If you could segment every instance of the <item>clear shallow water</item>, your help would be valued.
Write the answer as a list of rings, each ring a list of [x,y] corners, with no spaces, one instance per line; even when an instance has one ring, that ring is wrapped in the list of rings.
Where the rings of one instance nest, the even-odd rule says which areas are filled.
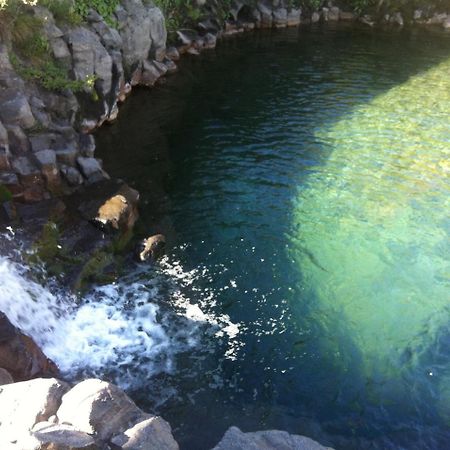
[[[447,448],[450,437],[449,256],[449,187],[450,35],[425,31],[380,33],[346,27],[256,34],[231,41],[197,59],[183,61],[183,72],[152,92],[140,91],[124,105],[119,122],[98,135],[99,151],[110,173],[121,176],[140,190],[144,200],[142,233],[165,231],[174,249],[158,272],[133,269],[126,278],[83,301],[106,310],[106,329],[114,328],[111,317],[125,318],[117,330],[133,330],[127,340],[146,332],[138,346],[127,345],[115,352],[103,374],[130,387],[130,392],[143,406],[156,407],[172,424],[183,449],[211,448],[231,423],[246,429],[278,428],[311,436],[339,449],[436,449]],[[105,344],[90,340],[89,353],[106,355],[114,345],[113,337]],[[160,370],[152,365],[158,358],[171,364]],[[82,358],[88,373],[99,373]],[[161,281],[152,292],[157,275]],[[166,346],[155,351],[158,341]]]

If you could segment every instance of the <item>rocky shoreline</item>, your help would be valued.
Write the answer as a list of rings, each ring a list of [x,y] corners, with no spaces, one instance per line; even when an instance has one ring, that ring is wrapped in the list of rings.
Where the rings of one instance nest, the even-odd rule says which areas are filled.
[[[208,14],[192,29],[179,29],[173,46],[168,46],[165,20],[160,8],[139,0],[123,0],[115,13],[117,27],[112,27],[95,10],[90,11],[84,24],[74,27],[57,21],[48,9],[34,6],[32,13],[44,21],[43,29],[54,59],[79,81],[95,80],[78,93],[68,89],[52,91],[21,76],[11,57],[13,47],[12,36],[0,36],[0,186],[6,189],[5,198],[0,198],[0,218],[6,224],[27,224],[38,260],[57,270],[63,267],[64,283],[77,290],[103,276],[118,273],[117,259],[111,255],[131,253],[133,245],[133,228],[138,219],[139,194],[120,180],[112,180],[95,157],[95,141],[91,132],[106,123],[116,119],[120,106],[135,86],[152,87],[177,70],[177,62],[182,55],[197,55],[204,50],[213,49],[219,39],[252,30],[307,25],[320,22],[358,21],[368,26],[382,25],[402,27],[410,23],[450,28],[450,16],[445,12],[415,10],[410,18],[398,11],[387,12],[379,16],[361,14],[329,4],[316,11],[304,12],[281,1],[233,2],[228,20],[222,25],[217,19],[213,1],[203,5]],[[117,386],[98,380],[86,380],[72,386],[58,379],[58,369],[42,352],[32,339],[21,333],[0,311],[0,448],[5,449],[177,449],[169,424],[159,417],[144,413]],[[215,449],[324,449],[321,445],[309,439],[279,431],[244,433],[232,426]],[[139,259],[156,259],[163,250],[165,239],[161,235],[146,237],[139,248]]]

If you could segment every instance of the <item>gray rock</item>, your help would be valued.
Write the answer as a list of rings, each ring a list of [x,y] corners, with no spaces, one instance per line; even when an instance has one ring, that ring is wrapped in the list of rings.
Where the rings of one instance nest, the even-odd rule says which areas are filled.
[[[73,66],[73,71],[76,79],[85,81],[90,77],[96,77],[96,85],[103,96],[105,96],[110,92],[112,85],[112,58],[100,42],[100,38],[94,32],[83,27],[77,27],[70,31],[67,36],[68,42],[72,52]]]
[[[58,149],[55,151],[56,155],[56,158],[59,163],[70,166],[75,166],[78,155],[78,152],[76,148],[65,148],[63,149]]]
[[[296,26],[300,24],[301,22],[301,15],[302,11],[300,8],[296,9],[297,8],[293,8],[288,11],[287,21],[287,25],[290,26]]]
[[[257,4],[257,8],[260,14],[261,19],[260,20],[260,27],[263,28],[268,28],[272,27],[273,20],[272,15],[272,7],[267,1],[267,3],[263,1],[259,1]]]
[[[175,73],[178,69],[178,68],[175,62],[172,60],[168,58],[165,58],[163,62],[166,67],[167,71],[167,73]]]
[[[153,63],[149,61],[145,61],[143,65],[143,67],[140,79],[140,84],[147,86],[153,86],[156,82],[161,76],[162,75],[160,71]]]
[[[391,18],[391,22],[392,22],[400,26],[403,26],[404,24],[404,20],[402,15],[400,12],[395,12]]]
[[[204,47],[210,49],[215,48],[217,43],[217,38],[214,34],[210,33],[208,33],[203,37],[204,41]]]
[[[0,145],[5,146],[7,146],[9,141],[8,140],[8,133],[7,129],[3,126],[2,122],[0,120]]]
[[[73,426],[65,424],[55,424],[48,422],[41,422],[34,426],[32,430],[32,436],[41,444],[53,444],[51,448],[55,450],[62,450],[66,448],[73,449],[81,449],[93,446],[95,442],[94,438],[88,434],[74,428]]]
[[[320,13],[316,11],[314,11],[311,16],[311,21],[312,23],[316,23],[319,22],[320,18]]]
[[[442,25],[444,29],[450,29],[450,16],[448,17],[443,21]]]
[[[105,48],[109,50],[119,50],[122,45],[122,39],[120,33],[116,29],[109,26],[101,18],[101,20],[92,24],[92,27],[96,32]]]
[[[140,0],[123,0],[120,7],[116,10],[116,16],[118,20],[119,30],[123,43],[122,48],[124,64],[129,72],[134,65],[147,59],[152,48],[151,31],[151,20],[149,10],[144,6]]]
[[[41,133],[40,134],[34,135],[29,136],[29,140],[31,145],[32,152],[37,152],[42,150],[54,148],[57,143],[58,139],[55,133]]]
[[[61,173],[67,182],[70,186],[77,186],[83,183],[83,178],[81,174],[76,168],[63,165],[62,165],[60,169]]]
[[[419,9],[415,9],[417,10],[414,10],[413,17],[414,20],[421,20],[423,16],[423,10]]]
[[[31,108],[25,95],[20,90],[9,88],[11,89],[4,89],[0,91],[0,102],[1,106],[0,111],[0,118],[5,124],[16,125],[20,126],[26,129],[35,125],[35,119],[32,113]]]
[[[328,14],[328,20],[331,21],[338,21],[340,18],[340,10],[338,7],[334,6],[333,6],[329,9]]]
[[[284,431],[273,430],[244,433],[237,427],[230,427],[227,431],[222,439],[219,443],[213,450],[332,450],[328,447],[324,447],[310,438],[298,435],[292,435]]]
[[[49,40],[50,47],[53,54],[56,60],[62,65],[66,68],[70,68],[71,64],[71,54],[67,44],[62,38],[54,38]]]
[[[11,168],[10,160],[10,156],[11,156],[9,152],[8,147],[0,145],[0,170],[5,171],[9,171]]]
[[[95,158],[83,157],[77,157],[77,163],[79,167],[81,172],[87,180],[96,181],[105,178],[105,174],[102,168],[99,160]]]
[[[28,153],[30,149],[30,143],[27,136],[20,126],[15,126],[7,125],[6,128],[8,132],[8,136],[9,146],[10,151],[15,154],[20,155]]]
[[[166,42],[167,38],[167,33],[164,16],[160,9],[156,7],[152,7],[148,10],[149,14],[150,24],[150,28],[151,50],[150,48],[151,56],[158,61],[162,61],[165,55]]]
[[[160,417],[148,415],[146,418],[127,430],[120,434],[115,436],[111,439],[111,443],[118,446],[124,450],[178,450],[179,447],[172,435],[170,425]]]
[[[439,25],[443,24],[446,20],[447,18],[447,14],[445,13],[435,13],[429,20],[428,18],[427,24],[434,25]]]
[[[18,185],[19,183],[18,177],[15,173],[3,171],[0,171],[0,184],[8,186],[14,185]]]
[[[126,394],[114,385],[97,379],[89,379],[78,384],[62,397],[62,403],[57,412],[59,423],[63,423],[70,424],[80,431],[90,434],[95,434],[100,439],[105,440],[109,440],[112,436],[123,432],[136,423],[142,415],[142,412]]]
[[[61,402],[61,398],[68,389],[67,384],[53,378],[49,379],[41,379],[43,378],[12,384],[0,387],[0,403],[2,406],[0,409],[0,448],[9,448],[4,444],[13,441],[20,441],[24,437],[28,436],[30,431],[36,423],[47,420],[51,415],[55,414]],[[18,448],[29,448],[18,445]]]
[[[14,381],[10,373],[6,370],[2,368],[0,368],[0,386],[1,386],[13,383]]]
[[[188,29],[181,29],[176,32],[178,38],[182,45],[189,46],[193,45],[195,41],[196,41],[200,38],[199,37],[198,33],[194,30]]]
[[[35,153],[34,155],[38,163],[39,167],[44,168],[55,168],[56,166],[56,152],[53,150],[47,149],[45,150],[41,150]]]
[[[96,148],[94,135],[90,134],[80,134],[79,137],[79,146],[80,152],[83,156],[92,157],[94,156],[95,148]]]
[[[283,8],[278,8],[273,11],[273,25],[278,28],[281,27],[286,27],[287,25],[287,18],[288,14],[287,9]]]
[[[180,59],[180,55],[178,51],[175,47],[168,47],[166,51],[166,57],[174,61],[178,61]]]
[[[27,156],[21,156],[23,157],[18,157],[13,160],[12,165],[13,168],[15,172],[22,176],[28,176],[38,174],[41,172],[39,170]]]

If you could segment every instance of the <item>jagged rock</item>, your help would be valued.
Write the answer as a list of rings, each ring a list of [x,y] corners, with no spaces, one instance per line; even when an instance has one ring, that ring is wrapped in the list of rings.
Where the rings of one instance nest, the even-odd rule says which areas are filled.
[[[27,177],[32,176],[39,175],[40,172],[37,166],[31,161],[29,157],[25,156],[15,158],[12,164],[14,171],[22,177]]]
[[[91,25],[96,32],[100,39],[104,47],[108,50],[117,50],[121,48],[122,44],[122,38],[120,34],[117,29],[110,27],[100,16],[100,19]]]
[[[11,442],[16,442],[17,449],[30,449],[30,447],[20,445],[21,441],[29,436],[29,432],[37,422],[45,421],[51,416],[55,414],[61,403],[61,399],[64,394],[70,388],[67,384],[56,379],[53,378],[49,379],[39,379],[6,385],[0,387],[0,448],[4,449],[8,449]]]
[[[59,423],[63,423],[70,424],[80,431],[90,434],[95,434],[100,440],[109,440],[113,436],[126,430],[131,426],[137,423],[142,415],[142,412],[126,394],[114,385],[97,379],[88,379],[78,384],[63,396],[61,405],[57,412]]]
[[[95,139],[93,135],[89,134],[80,134],[79,137],[79,147],[80,153],[84,156],[88,157],[92,157],[94,156],[95,148]]]
[[[25,95],[18,89],[9,88],[7,89],[0,90],[0,102],[1,106],[0,111],[0,119],[6,124],[13,125],[17,125],[26,129],[35,125],[35,119],[32,113],[31,108]]]
[[[96,77],[95,84],[101,94],[105,96],[111,91],[112,85],[112,58],[102,44],[98,35],[86,28],[82,27],[76,27],[70,31],[67,35],[68,42],[72,52],[73,66],[73,71],[76,79],[85,81],[91,77]]]
[[[193,45],[195,41],[199,39],[199,35],[198,34],[195,30],[186,29],[182,29],[177,31],[177,35],[179,40],[182,45],[187,46],[191,46]]]
[[[146,418],[122,433],[115,436],[111,439],[111,443],[124,450],[145,450],[149,449],[156,450],[178,450],[179,447],[172,435],[170,425],[160,417],[148,415]]]
[[[172,60],[168,58],[165,58],[163,62],[166,67],[167,71],[168,74],[173,73],[177,71],[178,69],[178,68],[175,62]]]
[[[2,171],[1,173],[0,171],[0,184],[7,186],[7,187],[17,185],[20,183],[16,174],[11,172]]]
[[[78,430],[72,426],[67,424],[55,424],[48,421],[46,422],[41,422],[35,425],[32,430],[32,435],[44,449],[53,450],[71,450],[86,449],[90,450],[94,448],[95,444],[94,438],[90,435],[84,432]]]
[[[164,235],[160,234],[157,234],[141,241],[137,248],[136,255],[138,260],[142,262],[148,260],[155,261],[163,255],[165,251],[166,240]]]
[[[227,431],[219,444],[211,450],[333,450],[328,447],[323,446],[311,439],[303,436],[290,434],[284,431],[273,430],[244,433],[237,427],[230,427]]]
[[[11,375],[6,369],[0,368],[0,386],[1,386],[13,383],[14,381]]]
[[[42,376],[56,376],[59,372],[57,367],[51,360],[46,357],[42,351],[32,339],[19,331],[8,319],[4,314],[0,312],[0,366],[8,371],[13,377],[15,381],[20,381]]]

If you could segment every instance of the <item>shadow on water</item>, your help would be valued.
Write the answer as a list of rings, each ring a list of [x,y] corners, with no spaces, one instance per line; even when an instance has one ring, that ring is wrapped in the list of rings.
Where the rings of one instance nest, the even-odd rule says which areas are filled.
[[[435,407],[436,390],[420,382],[424,375],[416,363],[409,372],[401,368],[394,384],[384,388],[385,380],[374,373],[367,375],[364,350],[346,326],[349,313],[337,303],[324,301],[325,279],[335,276],[336,252],[325,257],[314,237],[322,224],[312,221],[305,234],[304,202],[299,208],[297,198],[307,198],[307,217],[320,218],[316,211],[324,208],[310,199],[336,202],[320,194],[342,189],[333,177],[327,178],[325,168],[334,163],[335,143],[326,132],[349,122],[352,112],[420,73],[424,73],[449,56],[450,36],[425,30],[375,32],[366,28],[340,27],[261,32],[222,43],[217,50],[182,60],[180,73],[152,91],[137,90],[123,107],[117,123],[97,133],[98,152],[110,174],[122,177],[141,192],[143,200],[142,216],[145,233],[168,231],[174,244],[190,244],[173,250],[187,268],[208,268],[208,275],[198,281],[190,296],[195,302],[196,292],[209,289],[218,309],[240,325],[239,346],[226,358],[219,351],[206,355],[199,352],[198,370],[192,370],[192,359],[178,361],[179,377],[157,380],[161,389],[175,382],[178,394],[159,408],[170,422],[183,449],[212,448],[229,425],[238,424],[244,429],[279,428],[307,435],[339,448],[440,448],[449,436]],[[134,395],[145,405],[155,400],[144,388]],[[421,404],[404,400],[412,388],[420,391]],[[430,347],[419,356],[430,362],[436,357]],[[435,364],[445,365],[445,350]],[[405,362],[409,358],[407,349],[401,354]],[[414,349],[411,359],[420,354]]]

